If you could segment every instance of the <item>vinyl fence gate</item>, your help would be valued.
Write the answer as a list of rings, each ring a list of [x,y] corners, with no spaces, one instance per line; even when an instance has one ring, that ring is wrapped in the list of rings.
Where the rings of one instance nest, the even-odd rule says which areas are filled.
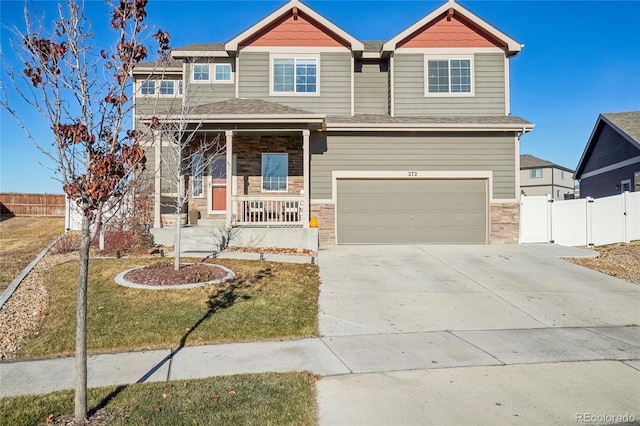
[[[554,201],[550,196],[522,196],[521,201],[520,243],[552,243],[568,246],[596,246],[608,244],[627,242],[640,239],[640,192],[625,192],[619,195],[595,199],[589,197],[582,199]]]

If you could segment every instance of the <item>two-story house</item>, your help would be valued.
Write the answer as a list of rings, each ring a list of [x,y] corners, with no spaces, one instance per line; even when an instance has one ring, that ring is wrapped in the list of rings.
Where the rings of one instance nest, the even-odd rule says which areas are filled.
[[[309,226],[309,218],[317,219],[321,245],[360,243],[518,243],[519,221],[519,139],[534,125],[510,113],[509,60],[520,52],[522,45],[452,0],[448,1],[388,41],[361,41],[299,1],[292,0],[229,41],[193,44],[174,49],[173,61],[160,77],[151,66],[137,67],[136,126],[148,126],[156,115],[164,120],[198,123],[199,138],[221,137],[226,151],[213,166],[189,180],[194,187],[190,208],[198,208],[202,217],[223,218],[228,226]],[[159,227],[162,199],[172,195],[161,183],[161,169],[156,176],[155,227]],[[154,144],[147,148],[148,167],[157,169],[163,142],[162,132],[157,132]],[[159,107],[173,112],[164,117],[156,111]]]
[[[520,155],[520,186],[522,195],[531,196],[550,195],[555,200],[573,199],[575,195],[575,187],[573,177],[574,171],[568,168],[534,156],[529,154]]]

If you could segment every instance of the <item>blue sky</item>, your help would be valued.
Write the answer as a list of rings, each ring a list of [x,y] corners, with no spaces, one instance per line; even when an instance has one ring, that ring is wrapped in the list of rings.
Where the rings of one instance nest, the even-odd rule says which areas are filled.
[[[461,0],[460,4],[524,45],[522,52],[511,60],[511,112],[537,125],[534,131],[524,136],[521,142],[521,153],[528,153],[570,168],[575,168],[599,113],[640,110],[640,1],[506,1]],[[148,9],[148,23],[171,33],[173,47],[198,42],[226,41],[278,8],[285,1],[165,1],[151,0]],[[388,40],[441,5],[444,1],[360,1],[306,0],[307,4],[319,13],[360,40]],[[2,109],[0,120],[0,191],[61,193],[61,184],[55,180],[51,165],[42,154],[35,150],[11,117]],[[18,26],[23,29],[22,9],[24,1],[0,0],[0,15],[3,62],[11,62],[12,53],[7,40],[11,36],[6,27]],[[87,14],[92,21],[99,45],[108,25],[108,10],[102,1],[86,0]],[[49,147],[52,142],[46,123],[38,121],[32,110],[20,108],[44,147]],[[56,1],[28,1],[37,10],[44,10],[52,20]],[[3,71],[1,83],[6,84],[6,76]]]

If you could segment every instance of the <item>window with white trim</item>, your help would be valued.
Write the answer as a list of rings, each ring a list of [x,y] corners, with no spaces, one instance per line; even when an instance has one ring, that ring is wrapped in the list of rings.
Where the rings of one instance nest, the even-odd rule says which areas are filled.
[[[622,180],[620,186],[620,193],[629,192],[631,191],[631,180],[629,179],[625,179],[627,180]]]
[[[175,82],[172,80],[161,80],[160,84],[159,93],[161,95],[174,95],[175,86]]]
[[[635,187],[634,191],[636,192],[640,192],[640,171],[638,171],[634,173],[634,187]]]
[[[542,174],[542,169],[530,169],[529,176],[531,178],[542,178],[543,172]]]
[[[272,61],[271,78],[272,76],[272,94],[318,94],[318,58],[302,57],[274,57]]]
[[[425,93],[426,96],[473,95],[473,57],[448,58],[425,56],[425,68],[426,72]]]
[[[202,154],[197,153],[193,155],[192,160],[191,168],[192,172],[192,193],[193,197],[204,197],[204,159]]]
[[[288,154],[284,153],[262,153],[262,192],[287,192],[288,188],[287,184],[288,176]]]
[[[232,82],[232,68],[231,64],[227,63],[223,63],[219,64],[214,64],[214,81],[219,82]]]
[[[181,95],[183,94],[183,80],[179,80],[178,83],[178,94]]]
[[[210,69],[209,64],[193,64],[192,66],[193,70],[192,75],[192,80],[195,82],[208,82],[210,79]]]
[[[141,95],[153,95],[155,94],[155,90],[156,80],[147,80],[142,82],[140,91]]]

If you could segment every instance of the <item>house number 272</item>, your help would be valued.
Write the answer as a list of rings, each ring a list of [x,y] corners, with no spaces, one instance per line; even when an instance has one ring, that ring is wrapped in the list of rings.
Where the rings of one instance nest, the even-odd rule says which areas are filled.
[[[419,174],[415,171],[409,171],[408,174],[409,177],[417,177],[418,175]]]

